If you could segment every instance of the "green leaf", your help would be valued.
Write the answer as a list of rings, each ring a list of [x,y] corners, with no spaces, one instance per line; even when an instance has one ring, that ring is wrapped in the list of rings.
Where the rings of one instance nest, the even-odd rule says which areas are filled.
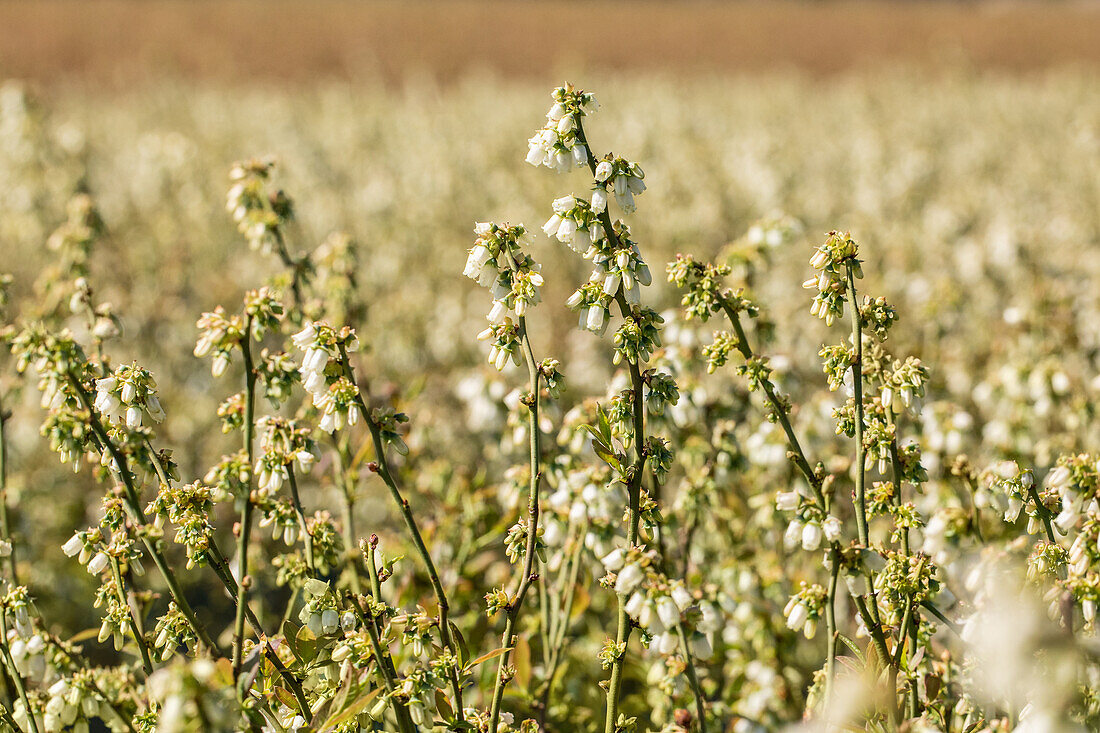
[[[454,718],[453,710],[446,697],[439,689],[435,689],[435,699],[437,711],[442,719],[449,722]]]
[[[606,413],[600,404],[597,404],[597,410],[599,429],[604,443],[610,445],[612,441],[612,434],[610,425]]]
[[[343,709],[346,704],[351,689],[353,685],[351,676],[349,676],[341,687],[335,698],[332,699],[331,709],[335,711]]]
[[[330,730],[339,726],[347,722],[367,709],[373,702],[376,697],[382,692],[382,688],[379,687],[359,697],[349,706],[343,710],[336,713],[323,723],[319,730]]]
[[[512,647],[504,647],[492,651],[482,655],[465,665],[463,669],[464,673],[468,673],[475,667],[485,662],[500,656],[512,650]]]
[[[861,651],[854,641],[842,634],[838,633],[837,638],[847,646],[860,661],[861,663],[866,664],[866,659]]]
[[[617,456],[605,446],[593,440],[593,449],[596,454],[600,458],[610,466],[621,472],[621,464]]]
[[[603,436],[593,425],[583,424],[581,427],[589,433],[595,443],[605,444]]]
[[[295,639],[301,627],[288,620],[283,623],[282,629],[283,639],[296,658],[300,658],[300,654]]]
[[[320,645],[319,639],[308,628],[304,626],[298,629],[295,638],[295,642],[298,648],[298,657],[301,662],[305,664],[309,664],[316,658],[318,649]]]
[[[458,628],[452,621],[448,621],[452,636],[455,640],[458,646],[459,666],[464,668],[469,657],[469,651],[465,640]]]
[[[281,686],[274,686],[274,695],[285,705],[292,710],[298,710],[298,704],[296,699],[292,693]]]
[[[92,639],[97,638],[100,629],[97,627],[93,628],[87,629],[76,634],[69,639],[70,643],[78,643]]]

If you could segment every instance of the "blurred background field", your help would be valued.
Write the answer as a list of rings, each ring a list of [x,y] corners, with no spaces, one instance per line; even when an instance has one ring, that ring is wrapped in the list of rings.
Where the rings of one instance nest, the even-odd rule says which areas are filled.
[[[655,273],[680,250],[708,258],[746,249],[746,232],[760,220],[795,222],[794,231],[751,261],[752,282],[776,323],[775,364],[796,401],[818,393],[824,380],[813,359],[827,336],[806,314],[810,298],[801,288],[811,248],[832,228],[850,229],[866,253],[867,291],[888,296],[903,317],[892,338],[895,353],[916,353],[934,370],[929,404],[947,398],[968,410],[943,458],[968,449],[980,459],[1010,457],[1041,464],[1098,438],[1092,409],[1100,347],[1100,42],[1100,9],[1090,4],[668,3],[454,3],[66,2],[0,3],[0,133],[0,270],[15,275],[15,314],[34,313],[36,280],[54,256],[43,246],[76,191],[92,194],[108,229],[90,269],[92,285],[120,316],[124,334],[110,348],[116,364],[136,358],[156,374],[169,419],[160,430],[188,476],[198,476],[226,449],[214,413],[226,390],[191,353],[198,315],[262,283],[276,268],[244,244],[223,208],[228,169],[238,159],[273,153],[280,161],[276,183],[294,198],[298,214],[290,248],[303,253],[343,230],[359,244],[358,279],[367,313],[355,326],[368,349],[369,372],[396,388],[414,426],[410,444],[430,458],[458,455],[468,467],[501,458],[488,443],[503,422],[503,380],[488,371],[474,336],[483,326],[486,295],[460,276],[475,222],[490,219],[541,225],[554,197],[586,185],[580,176],[549,177],[523,163],[527,139],[543,121],[550,88],[568,79],[596,93],[604,108],[588,125],[594,144],[642,163],[649,188],[631,225]],[[60,545],[95,507],[82,482],[57,465],[38,437],[33,391],[28,389],[12,423],[12,480],[24,557],[41,605],[70,628],[96,624],[89,607],[66,602],[91,593],[61,555]],[[562,302],[587,273],[565,248],[540,236],[534,254],[546,266],[545,302],[535,315],[538,351],[561,358],[573,403],[601,390],[606,356],[593,336],[578,331]],[[385,504],[367,499],[359,526],[386,532]],[[814,402],[798,417],[806,428],[828,423],[825,405]],[[675,307],[676,295],[658,281],[654,297],[663,308]]]
[[[838,0],[834,2],[678,0],[513,2],[508,0],[395,1],[193,0],[41,0],[34,2],[3,1],[0,10],[0,73],[50,82],[70,78],[121,86],[169,72],[191,79],[313,83],[320,77],[355,79],[383,78],[398,84],[412,72],[451,80],[473,70],[492,70],[503,75],[555,83],[561,73],[601,69],[622,72],[726,73],[791,68],[815,74],[880,67],[884,63],[936,64],[958,58],[982,67],[1026,71],[1069,63],[1094,65],[1100,58],[1100,7],[1090,2],[876,2],[872,0]]]

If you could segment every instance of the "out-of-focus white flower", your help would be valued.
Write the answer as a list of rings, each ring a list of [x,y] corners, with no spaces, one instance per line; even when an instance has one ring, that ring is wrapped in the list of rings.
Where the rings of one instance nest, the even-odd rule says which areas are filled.
[[[527,162],[536,166],[545,166],[559,172],[565,172],[573,166],[582,166],[588,164],[588,151],[577,135],[580,118],[597,110],[598,106],[592,94],[567,86],[553,90],[554,103],[547,115],[547,123],[528,140]]]
[[[803,527],[801,535],[801,543],[804,550],[811,551],[817,550],[820,546],[823,534],[821,526],[813,522],[809,522]]]
[[[682,585],[675,585],[671,592],[671,597],[681,611],[686,611],[692,604],[694,599],[689,591]]]
[[[625,554],[621,548],[615,548],[602,558],[602,563],[607,570],[613,571],[617,571],[621,569],[625,562]]]
[[[809,617],[809,612],[806,606],[800,602],[795,602],[789,609],[786,614],[786,624],[789,629],[793,630],[797,630],[803,627]]]
[[[615,592],[619,594],[628,594],[638,587],[644,579],[645,575],[641,567],[636,563],[631,563],[619,571],[615,586]]]
[[[661,596],[657,601],[657,610],[658,616],[663,624],[667,627],[671,628],[676,626],[680,620],[680,610],[674,600],[669,596]]]
[[[793,511],[798,508],[800,501],[799,494],[795,491],[779,492],[776,497],[776,506],[779,511]]]
[[[793,549],[798,546],[801,542],[803,530],[803,525],[799,520],[795,519],[789,523],[784,534],[784,545],[789,549]]]
[[[87,569],[90,574],[97,575],[103,572],[109,564],[109,558],[107,554],[101,551],[96,554],[87,564]]]

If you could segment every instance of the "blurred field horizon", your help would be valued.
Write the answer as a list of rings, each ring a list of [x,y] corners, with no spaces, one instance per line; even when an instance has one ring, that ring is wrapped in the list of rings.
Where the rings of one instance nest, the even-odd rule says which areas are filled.
[[[320,0],[316,2],[243,0],[45,0],[32,2],[0,1],[0,77],[24,79],[39,85],[87,84],[99,88],[126,88],[167,78],[222,84],[261,82],[282,85],[332,80],[397,83],[423,77],[446,83],[473,74],[556,84],[562,75],[669,73],[717,76],[772,71],[819,75],[876,71],[893,66],[932,70],[960,67],[1023,73],[1067,66],[1095,69],[1100,63],[1100,4],[1084,2],[897,2],[846,0],[831,2],[764,1],[726,2],[695,0],[620,2],[616,0],[529,2],[454,0],[449,2]]]

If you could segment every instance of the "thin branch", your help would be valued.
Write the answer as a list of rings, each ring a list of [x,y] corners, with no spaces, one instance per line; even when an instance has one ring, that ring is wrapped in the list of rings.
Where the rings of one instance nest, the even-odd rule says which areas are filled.
[[[450,629],[449,612],[450,607],[437,570],[420,532],[409,504],[402,494],[390,470],[379,426],[374,422],[363,396],[365,388],[357,384],[345,347],[341,344],[339,360],[349,381],[357,388],[356,405],[371,434],[375,452],[379,475],[387,487],[403,518],[416,550],[426,568],[439,610],[439,623],[441,639],[455,661],[459,659],[458,649]],[[455,704],[454,708],[456,716],[460,722],[464,721],[461,686],[453,665],[449,671],[450,683]]]

